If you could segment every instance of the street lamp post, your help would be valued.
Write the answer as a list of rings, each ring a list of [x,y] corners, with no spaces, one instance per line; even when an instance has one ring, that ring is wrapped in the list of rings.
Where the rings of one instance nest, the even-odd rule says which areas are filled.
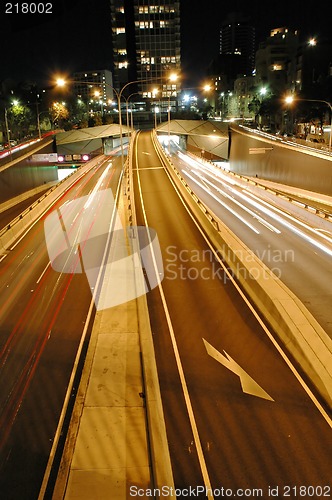
[[[94,94],[94,95],[96,98],[100,98],[99,103],[101,107],[101,116],[103,119],[103,95],[102,97],[99,91],[95,91]]]
[[[39,139],[41,139],[41,132],[40,117],[43,113],[44,114],[50,115],[50,112],[48,111],[42,111],[37,114],[37,123],[38,129]],[[49,120],[51,123],[51,129],[52,127],[52,123],[50,119]]]
[[[159,107],[155,106],[154,109],[154,121],[155,129],[157,129],[157,113],[159,113],[160,109]]]
[[[40,118],[39,118],[41,113],[39,113],[38,103],[36,103],[37,118],[37,122],[38,134],[40,140],[41,138],[41,131],[40,122]]]
[[[5,107],[5,120],[6,132],[8,144],[10,156],[11,159],[12,157],[12,152],[10,138],[10,133],[8,123],[7,110]]]
[[[41,113],[39,113],[39,104],[37,100],[36,103],[25,103],[24,106],[31,106],[35,105],[36,107],[37,126],[38,134],[39,139],[41,139],[41,133],[40,122],[39,117]],[[14,100],[13,102],[14,106],[20,105],[18,100]],[[39,96],[40,95],[37,95],[37,99]]]
[[[288,104],[290,104],[295,101],[300,101],[317,102],[326,104],[330,109],[330,113],[331,119],[330,125],[329,144],[329,151],[331,154],[332,142],[332,105],[328,101],[317,99],[296,98],[292,96],[287,96],[284,101]]]
[[[154,102],[154,126],[156,130],[157,128],[157,113],[159,110],[160,109],[156,106],[156,102]],[[156,99],[156,97],[159,92],[159,91],[156,87],[152,92],[152,98],[155,99]]]
[[[169,154],[171,154],[170,141],[170,128],[171,110],[171,101],[172,89],[171,89],[168,96],[168,144]],[[170,75],[169,79],[171,82],[175,82],[176,81],[178,77],[176,74],[171,74],[173,75]]]
[[[131,97],[135,95],[138,95],[138,92],[135,92],[131,94],[126,98],[125,97],[126,105],[126,116],[128,131],[128,138],[129,136],[129,129],[133,130],[133,118],[132,107],[130,108],[131,118],[129,121],[129,102]]]

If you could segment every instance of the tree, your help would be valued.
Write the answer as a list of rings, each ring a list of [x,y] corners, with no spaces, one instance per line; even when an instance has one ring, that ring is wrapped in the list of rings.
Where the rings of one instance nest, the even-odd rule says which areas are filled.
[[[25,136],[28,135],[31,122],[31,118],[32,114],[28,106],[23,105],[18,103],[11,106],[7,111],[8,120],[10,125],[11,133],[12,138],[20,139]]]
[[[65,121],[67,120],[69,116],[69,112],[65,104],[58,102],[54,102],[51,107],[50,112],[54,126],[61,128],[64,128]]]

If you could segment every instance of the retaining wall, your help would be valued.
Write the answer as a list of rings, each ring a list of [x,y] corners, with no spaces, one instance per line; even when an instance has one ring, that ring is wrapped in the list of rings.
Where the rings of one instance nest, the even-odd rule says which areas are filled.
[[[232,171],[247,176],[260,178],[332,196],[332,157],[316,151],[305,150],[301,151],[299,147],[281,139],[270,139],[261,137],[257,134],[246,132],[240,128],[231,126],[230,131],[230,167]]]

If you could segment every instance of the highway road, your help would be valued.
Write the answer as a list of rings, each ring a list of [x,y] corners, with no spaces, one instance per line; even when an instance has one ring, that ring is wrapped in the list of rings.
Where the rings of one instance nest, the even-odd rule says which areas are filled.
[[[207,162],[194,159],[175,149],[172,160],[186,181],[202,200],[277,276],[299,297],[329,335],[332,336],[332,293],[331,289],[332,275],[332,223],[329,231],[321,228],[321,220],[317,216],[316,225],[305,222],[292,214],[292,204],[286,209],[279,206],[277,196],[272,203],[260,188],[256,188]]]
[[[45,189],[19,203],[17,203],[9,208],[0,212],[0,228],[4,228],[8,224],[9,224],[25,210],[42,196],[45,192],[49,190],[49,187]]]
[[[205,492],[195,489],[197,498],[214,498],[225,496],[272,497],[310,497],[331,496],[332,444],[331,419],[317,403],[282,349],[277,349],[272,335],[237,287],[229,278],[225,279],[224,269],[205,235],[185,206],[156,153],[150,132],[140,132],[135,142],[133,168],[137,225],[146,225],[156,230],[162,251],[165,275],[162,283],[147,295],[153,337],[175,485],[179,490],[179,498],[184,498],[188,488],[207,488]],[[265,227],[256,220],[254,224],[261,229]]]
[[[78,180],[73,185],[7,252],[0,256],[0,294],[1,308],[0,331],[0,497],[7,500],[13,499],[36,500],[53,444],[59,437],[57,430],[59,419],[63,418],[62,409],[66,396],[71,403],[77,384],[76,378],[71,391],[70,380],[79,349],[84,354],[95,309],[89,282],[84,273],[78,271],[82,258],[85,242],[97,221],[111,216],[105,210],[103,194],[110,188],[115,196],[119,182],[121,169],[119,159],[101,158],[93,162],[93,168]],[[66,222],[66,214],[72,203],[83,199],[85,203],[68,224],[63,233],[67,239],[78,240],[81,246],[73,245],[65,255],[62,269],[54,270],[49,256],[51,240],[54,247],[53,235],[47,232],[45,222],[52,212],[64,226]],[[90,214],[89,227],[81,225],[85,212]]]

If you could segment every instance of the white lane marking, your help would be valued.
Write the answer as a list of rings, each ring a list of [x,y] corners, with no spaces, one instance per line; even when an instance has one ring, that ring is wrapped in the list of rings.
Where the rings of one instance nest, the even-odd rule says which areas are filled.
[[[182,196],[166,168],[165,169],[170,181],[178,195],[184,207],[214,255],[226,274],[228,278],[232,283],[266,334],[278,352],[300,384],[326,421],[330,428],[332,428],[332,419],[321,404],[303,379],[279,344],[278,343],[258,313],[252,305],[226,266],[223,262],[219,254],[212,245],[187,206]]]
[[[209,343],[203,338],[204,343],[208,354],[213,358],[220,363],[225,367],[234,373],[239,376],[243,392],[252,395],[271,401],[274,401],[272,397],[260,386],[255,382],[255,380],[230,357],[224,350],[225,356],[223,355]]]
[[[160,166],[154,167],[150,167],[146,166],[148,167],[141,167],[138,169],[136,170],[159,170],[164,168]]]
[[[51,263],[52,262],[48,262],[48,263],[45,268],[36,282],[38,285],[39,283],[47,270]]]
[[[273,226],[269,223],[263,219],[262,219],[259,217],[253,217],[256,218],[258,222],[264,226],[272,232],[279,234],[282,232],[278,230]]]
[[[196,422],[195,419],[184,372],[178,348],[172,323],[163,288],[159,281],[158,286],[164,310],[173,348],[179,375],[189,417],[201,470],[207,493],[207,497],[212,500],[213,500],[212,489],[207,467],[205,460]],[[143,216],[146,227],[149,227],[146,215],[142,192],[139,173],[139,169],[137,167],[137,178]],[[152,256],[156,275],[158,276],[158,270],[154,255],[152,250]],[[136,147],[135,153],[136,157],[136,168],[138,165],[138,155],[137,144]],[[149,248],[153,249],[152,242],[149,241]],[[147,231],[148,237],[150,239],[149,231]]]

